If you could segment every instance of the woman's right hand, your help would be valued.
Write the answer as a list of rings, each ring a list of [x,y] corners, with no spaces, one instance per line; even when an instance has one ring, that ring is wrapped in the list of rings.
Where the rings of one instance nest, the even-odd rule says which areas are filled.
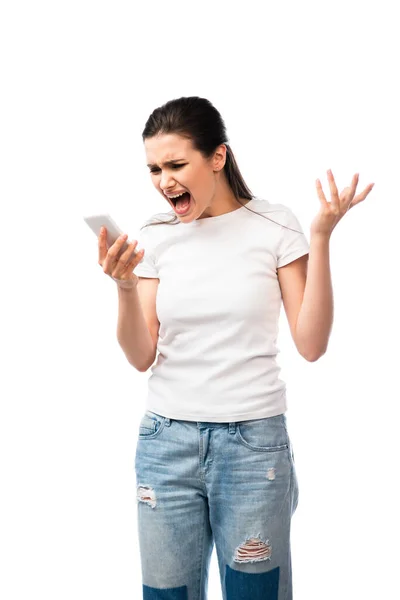
[[[139,264],[144,254],[143,249],[136,253],[133,252],[138,243],[136,240],[129,244],[126,250],[119,256],[120,251],[127,238],[126,234],[121,235],[109,248],[106,240],[107,232],[105,227],[103,227],[98,238],[99,259],[98,262],[103,269],[104,273],[114,279],[119,287],[125,289],[135,288],[138,282],[138,277],[133,273],[133,269]]]

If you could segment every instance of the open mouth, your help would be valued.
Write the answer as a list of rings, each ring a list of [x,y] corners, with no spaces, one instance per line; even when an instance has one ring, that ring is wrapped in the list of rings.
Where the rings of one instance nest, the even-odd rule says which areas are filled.
[[[189,210],[191,202],[191,197],[190,193],[186,192],[183,193],[183,194],[176,198],[170,198],[171,202],[173,203],[175,207],[175,211],[179,214],[183,214],[187,212]]]
[[[169,198],[173,203],[176,207],[178,201],[188,200],[186,199],[188,199],[190,195],[188,192],[185,192],[179,196],[175,198]]]

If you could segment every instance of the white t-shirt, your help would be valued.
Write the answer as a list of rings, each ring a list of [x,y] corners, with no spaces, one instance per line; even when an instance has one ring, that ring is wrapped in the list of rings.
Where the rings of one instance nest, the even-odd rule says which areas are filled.
[[[199,219],[187,224],[180,222],[176,225],[153,225],[140,230],[134,238],[145,251],[144,259],[134,270],[135,275],[159,279],[156,308],[160,324],[157,357],[149,378],[146,409],[173,419],[209,422],[228,422],[263,418],[284,413],[286,409],[286,383],[279,378],[280,367],[276,364],[278,324],[282,299],[276,269],[308,253],[309,245],[297,218],[287,206],[254,197],[246,206],[216,217]],[[171,219],[173,211],[155,215],[145,222]],[[278,224],[285,225],[302,233],[286,229]],[[265,214],[264,218],[247,209]]]

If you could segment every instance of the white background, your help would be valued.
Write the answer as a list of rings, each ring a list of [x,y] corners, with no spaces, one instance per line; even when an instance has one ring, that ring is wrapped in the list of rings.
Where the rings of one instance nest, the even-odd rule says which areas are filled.
[[[319,177],[329,200],[326,171],[331,167],[340,191],[360,172],[359,191],[372,181],[376,186],[364,202],[349,211],[331,237],[331,264],[335,306],[334,324],[327,354],[315,363],[307,363],[295,349],[282,308],[278,360],[287,385],[289,430],[294,447],[300,490],[299,506],[292,520],[293,597],[297,600],[394,598],[398,584],[399,529],[398,506],[398,342],[399,139],[398,36],[395,2],[200,2],[133,2],[109,1],[29,2],[3,1],[0,16],[1,95],[1,232],[2,236],[0,477],[1,565],[0,596],[5,600],[39,597],[43,600],[141,599],[140,559],[137,536],[134,455],[149,373],[137,373],[126,360],[116,340],[117,289],[97,264],[97,241],[82,216],[106,210],[130,236],[147,217],[168,207],[152,186],[145,164],[141,133],[152,110],[173,97],[197,95],[209,98],[222,114],[242,174],[255,195],[288,205],[298,217],[309,240],[310,223],[320,207],[314,181]],[[213,553],[209,585],[210,600],[222,599],[216,557]]]

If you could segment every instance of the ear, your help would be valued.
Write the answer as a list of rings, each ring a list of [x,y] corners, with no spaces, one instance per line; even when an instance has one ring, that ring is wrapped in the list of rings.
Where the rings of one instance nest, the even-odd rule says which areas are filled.
[[[222,145],[218,146],[214,153],[212,161],[214,171],[221,171],[224,167],[226,160],[226,152],[227,150],[225,144],[220,144]]]

